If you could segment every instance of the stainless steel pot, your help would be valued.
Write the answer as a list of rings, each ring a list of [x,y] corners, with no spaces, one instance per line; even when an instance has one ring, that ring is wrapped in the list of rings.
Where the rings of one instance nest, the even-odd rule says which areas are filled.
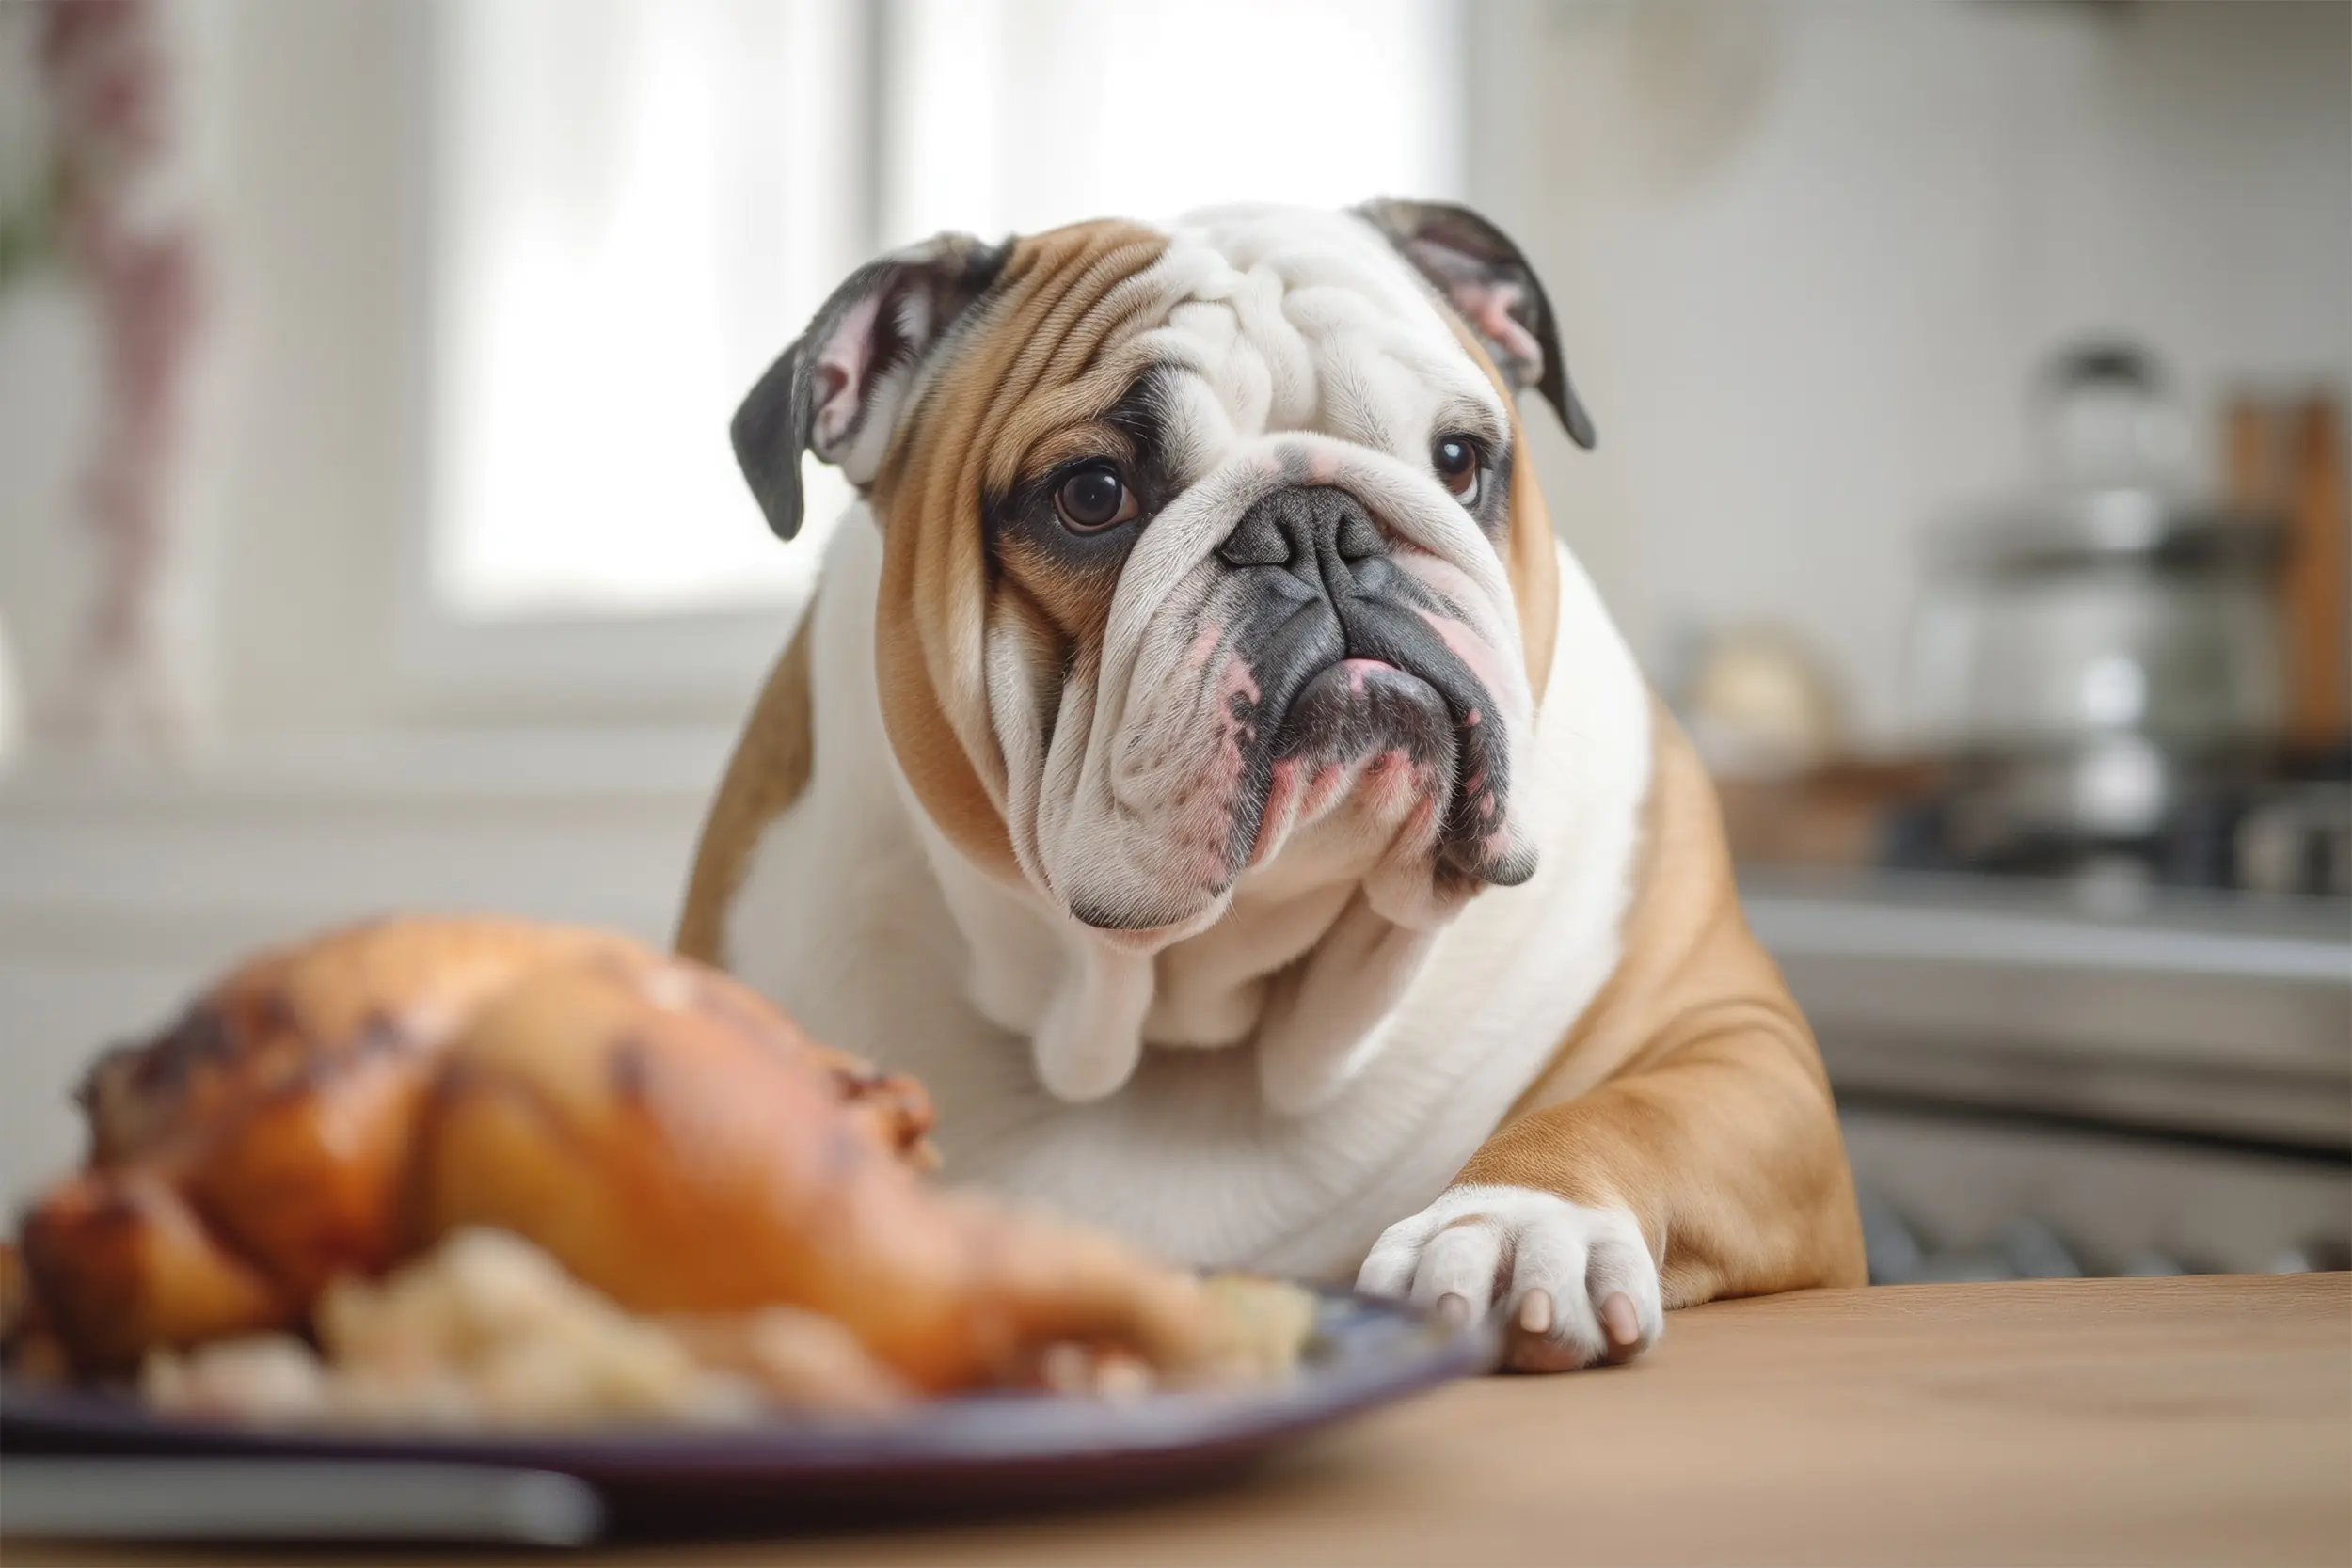
[[[2178,478],[2186,429],[2152,360],[2131,349],[2096,347],[2059,359],[2043,384],[2050,475],[2041,490],[1969,516],[1933,540],[1927,590],[1914,627],[1911,688],[1919,737],[1932,749],[1985,765],[1994,779],[1982,809],[2005,819],[1985,829],[2125,839],[2153,830],[2173,805],[2184,775],[2263,750],[2277,737],[2284,712],[2283,664],[2270,586],[2283,541],[2275,520],[2238,515],[2186,495]]]

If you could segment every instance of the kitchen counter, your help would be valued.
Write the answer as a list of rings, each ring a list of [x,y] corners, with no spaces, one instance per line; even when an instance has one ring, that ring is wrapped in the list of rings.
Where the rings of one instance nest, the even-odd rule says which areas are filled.
[[[2265,1272],[2345,1258],[2352,1214],[2352,903],[2100,882],[1742,866],[1745,912],[1814,1026],[1842,1112],[1856,1181],[1929,1253],[1926,1277],[1967,1277],[2019,1225],[2058,1237],[2084,1273]],[[1873,1259],[1883,1275],[1902,1276],[1900,1244]]]
[[[1455,1386],[1331,1434],[1268,1466],[1241,1488],[1149,1506],[916,1531],[645,1547],[588,1554],[586,1560],[677,1563],[952,1563],[1848,1561],[2342,1562],[2352,1559],[2352,1276],[2340,1274],[1928,1286],[1820,1292],[1708,1306],[1675,1315],[1657,1352],[1630,1368],[1553,1378],[1492,1378]],[[53,1551],[16,1541],[9,1562],[174,1560],[118,1548]]]
[[[2026,1111],[2233,1141],[2352,1155],[2352,903],[2145,889],[2112,891],[1971,877],[1804,876],[1747,870],[1740,880],[1746,915],[1813,1023],[1840,1098],[1868,1095]]]

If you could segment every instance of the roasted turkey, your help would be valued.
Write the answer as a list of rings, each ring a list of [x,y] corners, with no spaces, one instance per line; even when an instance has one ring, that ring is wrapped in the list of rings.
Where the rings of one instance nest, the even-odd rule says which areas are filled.
[[[1199,1282],[1091,1232],[940,1187],[927,1177],[930,1108],[918,1084],[811,1041],[763,999],[719,973],[599,931],[493,920],[405,918],[349,928],[246,963],[209,990],[157,1039],[102,1057],[81,1093],[91,1133],[87,1164],[36,1200],[21,1228],[31,1308],[83,1373],[128,1371],[150,1352],[306,1323],[322,1291],[340,1275],[374,1276],[458,1229],[485,1227],[518,1233],[622,1307],[643,1313],[729,1313],[784,1305],[825,1313],[915,1388],[940,1392],[994,1382],[1048,1346],[1079,1343],[1181,1368],[1213,1330]]]

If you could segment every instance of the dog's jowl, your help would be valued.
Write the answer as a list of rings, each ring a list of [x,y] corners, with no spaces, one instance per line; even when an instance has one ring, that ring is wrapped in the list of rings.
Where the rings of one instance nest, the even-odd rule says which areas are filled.
[[[840,466],[863,498],[831,540],[818,594],[762,695],[706,826],[679,942],[764,989],[815,1031],[930,1084],[949,1174],[1046,1203],[1186,1260],[1331,1278],[1508,1320],[1513,1364],[1549,1370],[1626,1358],[1657,1338],[1663,1309],[1716,1296],[1862,1281],[1860,1230],[1828,1089],[1810,1033],[1740,914],[1710,784],[1551,527],[1521,436],[1519,396],[1534,393],[1586,446],[1595,429],[1568,379],[1552,303],[1509,240],[1461,208],[1388,201],[1340,214],[1236,207],[1158,227],[1104,220],[997,245],[946,235],[853,274],[745,400],[732,433],[749,483],[779,535],[798,531],[803,454]]]

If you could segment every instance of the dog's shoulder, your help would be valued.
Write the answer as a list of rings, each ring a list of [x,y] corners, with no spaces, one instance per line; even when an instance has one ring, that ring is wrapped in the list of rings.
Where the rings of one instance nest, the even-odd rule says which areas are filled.
[[[1619,956],[1607,984],[1592,998],[1505,1120],[1571,1099],[1610,1079],[1645,1069],[1725,1028],[1765,1026],[1787,1038],[1791,1054],[1816,1082],[1823,1079],[1812,1037],[1774,962],[1746,923],[1715,787],[1697,751],[1672,714],[1653,697],[1650,783],[1643,800],[1627,900],[1619,927]]]

